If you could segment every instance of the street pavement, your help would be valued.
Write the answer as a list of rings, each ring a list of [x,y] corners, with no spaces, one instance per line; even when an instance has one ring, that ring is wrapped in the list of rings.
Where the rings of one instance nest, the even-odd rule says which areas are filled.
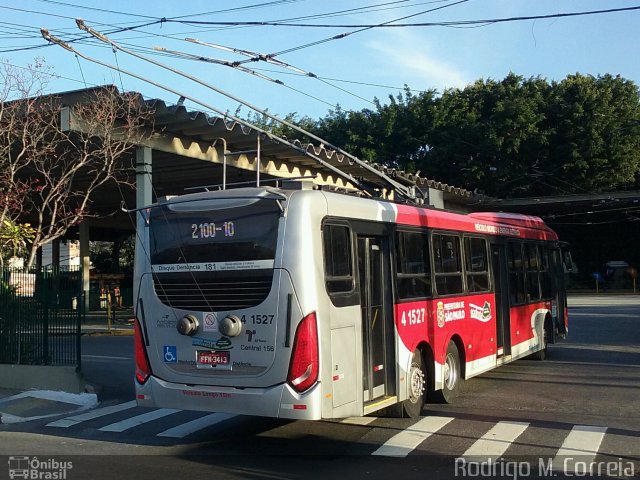
[[[71,458],[78,473],[92,470],[82,462],[92,462],[118,478],[154,478],[161,473],[167,478],[211,476],[217,478],[317,478],[335,475],[357,478],[383,478],[400,475],[404,478],[478,478],[471,469],[454,471],[453,459],[506,458],[522,471],[528,464],[534,471],[527,475],[490,475],[507,478],[596,478],[584,472],[583,466],[598,465],[613,469],[613,474],[599,477],[636,478],[640,469],[640,401],[640,296],[603,296],[571,296],[569,302],[571,327],[568,341],[550,346],[549,358],[545,362],[523,359],[467,381],[464,391],[454,405],[428,405],[420,419],[400,419],[361,417],[322,422],[295,422],[225,414],[137,407],[132,395],[130,338],[91,336],[83,340],[86,375],[103,386],[98,392],[102,403],[93,409],[71,404],[68,411],[47,411],[40,402],[30,399],[32,411],[18,399],[11,405],[33,414],[49,413],[53,416],[0,426],[0,455],[35,454]],[[16,392],[0,392],[7,400]]]

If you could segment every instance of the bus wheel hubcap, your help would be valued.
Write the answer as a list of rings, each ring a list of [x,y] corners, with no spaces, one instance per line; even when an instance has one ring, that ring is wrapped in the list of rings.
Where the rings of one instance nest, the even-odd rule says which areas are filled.
[[[424,391],[425,385],[425,379],[423,371],[416,365],[412,365],[410,377],[410,399],[414,404],[420,398]]]
[[[452,390],[457,383],[458,379],[458,374],[456,362],[453,355],[447,355],[446,360],[445,367],[444,365],[445,383],[447,389]]]

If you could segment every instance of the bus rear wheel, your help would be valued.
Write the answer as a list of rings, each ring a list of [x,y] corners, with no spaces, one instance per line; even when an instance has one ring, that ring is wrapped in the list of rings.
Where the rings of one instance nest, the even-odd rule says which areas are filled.
[[[460,392],[463,381],[460,356],[457,346],[454,342],[450,342],[447,349],[444,367],[444,382],[442,390],[434,392],[434,398],[441,403],[452,403]]]
[[[420,417],[425,403],[427,383],[427,372],[423,356],[421,350],[416,350],[413,355],[410,369],[408,373],[409,389],[408,399],[402,402],[403,416],[414,418]]]

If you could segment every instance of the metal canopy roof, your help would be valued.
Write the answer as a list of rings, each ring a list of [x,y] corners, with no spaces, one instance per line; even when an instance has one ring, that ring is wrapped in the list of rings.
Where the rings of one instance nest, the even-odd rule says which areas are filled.
[[[311,143],[303,143],[298,140],[291,141],[298,149],[282,143],[252,128],[235,121],[225,119],[218,116],[211,116],[199,111],[190,111],[182,105],[168,105],[161,99],[145,101],[154,111],[154,129],[161,129],[164,133],[186,137],[213,144],[218,138],[225,138],[230,153],[256,150],[257,136],[261,137],[261,158],[274,158],[280,161],[310,168],[327,175],[332,175],[332,171],[324,167],[313,157],[318,157],[323,161],[358,179],[362,179],[369,184],[385,188],[385,182],[381,177],[385,175],[406,186],[416,186],[421,189],[432,188],[449,194],[454,203],[466,203],[474,196],[472,192],[376,163],[368,163],[375,171],[365,168],[349,157],[325,146]],[[458,197],[456,202],[452,197]]]
[[[162,99],[144,99],[141,93],[131,92],[126,95],[134,95],[151,110],[152,114],[146,125],[156,138],[164,137],[163,148],[158,148],[156,143],[149,144],[154,150],[154,165],[158,152],[166,155],[191,158],[199,160],[205,159],[221,164],[222,147],[221,139],[225,138],[229,157],[239,156],[235,152],[249,154],[243,164],[250,171],[255,171],[255,165],[247,165],[253,162],[259,138],[261,154],[261,166],[265,175],[292,177],[291,172],[297,168],[306,175],[322,175],[325,184],[340,184],[336,169],[349,175],[355,179],[378,189],[390,191],[389,181],[423,190],[430,188],[443,192],[445,201],[463,205],[477,202],[482,197],[467,190],[383,165],[352,158],[322,144],[304,143],[298,140],[282,139],[291,144],[283,143],[254,127],[226,118],[188,109],[181,104],[169,105]],[[63,106],[72,107],[75,103],[91,102],[93,93],[104,88],[118,92],[117,87],[108,85],[50,95]],[[194,157],[193,143],[199,143],[200,149],[212,148],[213,157],[198,151]],[[184,169],[188,166],[183,158],[174,162],[174,167],[179,167],[182,174],[188,176]],[[268,171],[264,168],[265,161],[276,161],[279,169]],[[173,148],[181,143],[184,148]],[[221,176],[218,181],[209,183],[222,183]],[[347,186],[343,178],[341,186]],[[216,148],[221,153],[216,156]]]
[[[253,183],[256,179],[256,149],[260,141],[260,181],[281,178],[310,177],[318,184],[353,190],[355,186],[335,171],[343,172],[368,187],[379,191],[380,195],[388,195],[392,188],[390,181],[409,187],[416,187],[426,194],[429,189],[441,191],[444,202],[451,208],[463,211],[483,198],[469,191],[379,164],[356,160],[322,144],[304,143],[297,140],[282,139],[290,144],[282,142],[257,128],[231,119],[191,110],[180,104],[171,105],[160,99],[144,99],[140,93],[131,92],[125,95],[135,95],[140,103],[148,107],[152,113],[144,126],[148,131],[148,142],[141,146],[152,148],[152,174],[154,197],[181,194],[198,186],[223,184],[223,146],[226,141],[227,185],[235,183]],[[88,219],[92,229],[105,231],[101,237],[109,237],[114,229],[132,230],[131,217],[120,210],[123,201],[129,209],[135,207],[135,190],[112,185],[103,187],[94,200],[90,209],[101,218],[98,222]],[[82,125],[73,122],[72,106],[93,101],[95,92],[104,89],[114,90],[122,95],[115,86],[103,86],[53,94],[43,97],[51,99],[67,110],[68,129],[82,131]],[[134,180],[135,173],[133,169],[126,175],[130,183]]]

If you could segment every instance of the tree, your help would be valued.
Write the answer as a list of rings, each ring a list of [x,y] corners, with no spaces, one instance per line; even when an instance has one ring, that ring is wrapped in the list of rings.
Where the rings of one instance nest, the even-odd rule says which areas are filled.
[[[640,92],[635,84],[618,76],[605,75],[597,77],[576,74],[556,83],[538,77],[526,78],[511,73],[501,80],[479,80],[463,89],[450,89],[437,96],[432,90],[413,95],[408,88],[384,105],[379,102],[375,111],[367,109],[357,112],[335,111],[317,122],[317,131],[330,141],[364,159],[413,172],[420,170],[423,176],[497,197],[519,197],[604,191],[640,187]]]
[[[472,190],[478,189],[495,196],[524,195],[536,173],[541,159],[546,153],[547,127],[544,123],[546,102],[549,87],[546,81],[536,78],[526,79],[510,73],[503,81],[480,80],[462,90],[447,90],[436,102],[436,114],[431,137],[432,149],[425,158],[424,171],[440,180]]]
[[[37,188],[27,176],[29,162],[25,154],[31,148],[30,141],[38,142],[39,132],[32,116],[27,116],[29,97],[41,95],[47,85],[49,71],[39,59],[33,64],[23,70],[7,65],[0,70],[0,231],[3,237],[11,237],[16,244],[29,239],[17,237],[20,225],[19,220],[27,207],[27,199],[32,189]],[[16,138],[22,132],[23,141],[22,148],[17,147]],[[4,256],[0,251],[0,266],[4,265]],[[24,99],[23,105],[11,100]],[[34,132],[28,136],[25,132]],[[16,252],[9,252],[10,256]]]
[[[576,74],[552,85],[552,94],[546,114],[550,129],[549,144],[549,153],[542,171],[550,183],[556,176],[563,179],[562,189],[570,193],[608,191],[623,188],[637,187],[640,176],[640,91],[634,83],[619,76],[606,75],[597,77]]]
[[[63,128],[62,115],[64,108],[58,95],[41,95],[46,86],[48,72],[42,63],[38,63],[24,74],[6,67],[2,76],[2,106],[0,112],[0,173],[0,192],[21,192],[10,204],[5,204],[0,215],[0,222],[7,218],[15,223],[20,219],[29,219],[34,231],[30,244],[27,266],[32,266],[37,251],[42,245],[64,236],[69,229],[88,217],[95,216],[91,209],[92,200],[100,188],[113,181],[124,187],[131,186],[132,149],[144,139],[143,124],[150,113],[138,95],[120,94],[115,87],[105,87],[88,91],[83,101],[75,104],[68,113],[77,129],[69,130]]]

